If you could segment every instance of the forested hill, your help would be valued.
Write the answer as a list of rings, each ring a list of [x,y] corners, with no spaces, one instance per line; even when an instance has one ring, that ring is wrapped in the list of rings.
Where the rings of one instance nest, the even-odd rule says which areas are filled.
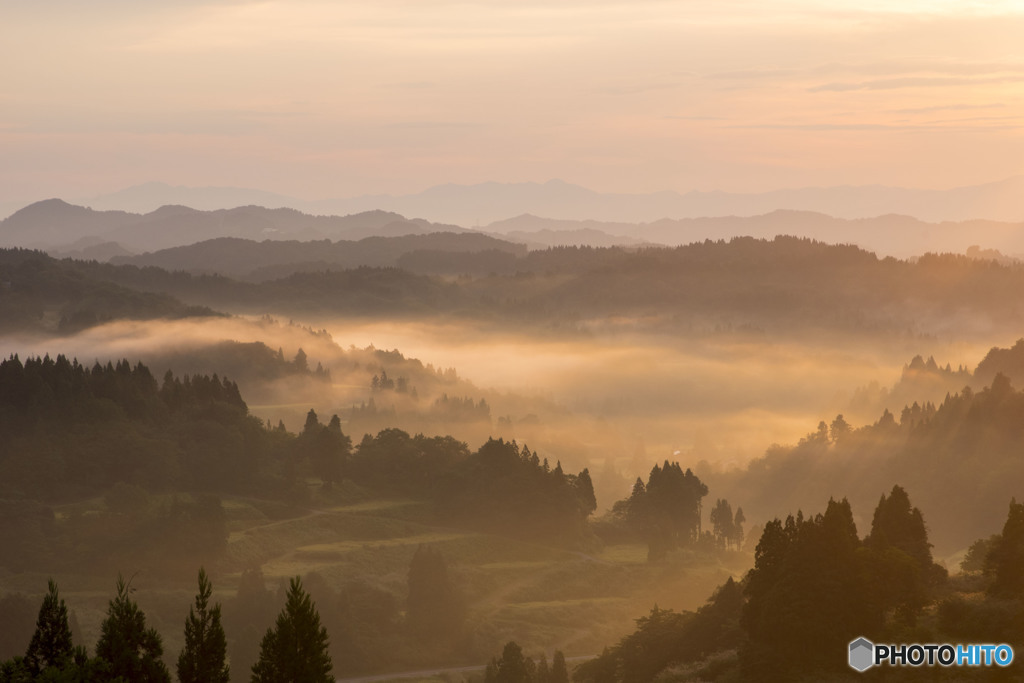
[[[67,333],[115,319],[145,319],[216,315],[209,308],[184,304],[165,293],[143,291],[100,277],[84,263],[65,260],[59,261],[39,252],[20,249],[0,249],[0,332],[15,330],[29,330]]]
[[[119,317],[145,318],[201,314],[200,305],[227,312],[408,317],[443,314],[466,320],[487,320],[502,325],[580,330],[617,324],[676,333],[702,333],[724,330],[788,334],[822,330],[857,336],[881,332],[939,334],[952,326],[1019,331],[1024,311],[1015,292],[1024,291],[1024,266],[977,260],[955,255],[926,255],[915,261],[885,260],[853,246],[836,246],[788,236],[769,240],[746,238],[692,244],[684,247],[639,249],[567,247],[525,253],[488,247],[483,251],[417,249],[398,256],[398,268],[339,269],[333,266],[258,283],[243,282],[219,275],[193,275],[156,268],[50,259],[38,253],[19,250],[0,251],[0,306],[10,313],[3,318],[7,326],[80,327]]]
[[[269,209],[257,206],[245,206],[229,209],[202,211],[182,206],[165,206],[146,214],[136,214],[119,211],[96,211],[54,198],[32,204],[0,221],[0,246],[28,246],[37,248],[68,247],[85,240],[115,242],[131,251],[140,252],[185,245],[215,237],[231,237],[251,239],[359,239],[373,235],[401,235],[467,231],[457,226],[431,223],[421,219],[410,220],[396,213],[373,210],[345,216],[316,216],[285,208]]]
[[[356,241],[349,240],[329,241],[264,240],[260,241],[229,237],[223,237],[135,256],[125,256],[112,258],[111,263],[151,266],[194,273],[218,274],[248,280],[276,279],[301,271],[355,268],[361,266],[384,267],[397,266],[403,257],[412,254],[415,261],[423,263],[433,254],[444,253],[453,255],[491,251],[517,256],[525,255],[527,247],[477,233],[437,233],[389,237],[373,236]]]
[[[498,251],[455,253],[418,252],[401,258],[402,269],[361,269],[300,274],[259,284],[242,283],[221,277],[192,277],[179,273],[97,264],[85,266],[93,277],[144,290],[170,294],[188,302],[230,311],[379,315],[445,313],[471,319],[484,317],[512,325],[529,323],[566,328],[608,323],[609,318],[677,332],[700,332],[728,329],[780,332],[831,330],[854,335],[888,331],[935,333],[960,322],[1011,329],[1024,322],[1024,312],[1015,293],[1024,290],[1024,266],[1006,265],[954,255],[926,255],[913,262],[879,257],[853,246],[835,246],[800,238],[778,237],[770,241],[748,238],[690,244],[684,247],[640,249],[568,247],[534,251],[522,256]],[[488,273],[482,276],[456,279],[419,275],[409,272]]]
[[[337,414],[323,423],[311,409],[299,434],[289,433],[282,424],[272,428],[250,414],[236,384],[217,375],[166,375],[159,382],[144,365],[122,361],[87,367],[63,356],[26,359],[13,356],[0,362],[0,538],[20,566],[52,566],[64,544],[75,543],[67,525],[56,524],[50,504],[105,494],[130,505],[133,497],[145,497],[144,493],[239,494],[302,504],[309,497],[308,479],[318,480],[327,491],[343,481],[432,503],[446,524],[511,535],[568,547],[583,547],[592,539],[586,521],[597,506],[588,470],[572,475],[513,442],[489,440],[472,454],[466,444],[449,437],[412,436],[394,428],[363,437],[354,454]],[[146,552],[160,553],[151,539],[139,542]],[[67,549],[63,562],[75,562],[74,553]],[[102,557],[103,546],[92,549]]]
[[[1020,456],[1020,445],[1024,439],[1024,392],[1015,389],[1004,375],[997,375],[990,385],[979,392],[966,388],[938,404],[910,405],[895,415],[886,411],[875,423],[855,428],[839,416],[827,425],[824,421],[794,447],[774,446],[742,471],[716,475],[699,473],[717,491],[731,499],[742,500],[749,517],[761,519],[812,507],[822,496],[849,497],[855,508],[868,509],[892,482],[900,481],[930,521],[937,554],[946,555],[965,548],[988,529],[998,528],[1011,498],[1021,496],[1020,484],[1024,479],[1024,460]]]

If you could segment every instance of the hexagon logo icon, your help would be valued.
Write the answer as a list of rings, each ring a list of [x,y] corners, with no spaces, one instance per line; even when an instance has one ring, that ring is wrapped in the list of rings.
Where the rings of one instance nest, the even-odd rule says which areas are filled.
[[[861,673],[874,665],[874,644],[862,637],[860,637],[849,644],[849,666]]]

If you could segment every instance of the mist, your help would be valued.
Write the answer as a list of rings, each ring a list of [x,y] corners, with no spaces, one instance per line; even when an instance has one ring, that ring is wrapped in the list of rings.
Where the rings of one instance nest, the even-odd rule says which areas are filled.
[[[650,333],[595,333],[567,336],[520,334],[454,322],[364,322],[318,318],[308,325],[255,316],[154,321],[123,321],[102,325],[65,337],[7,336],[0,344],[0,353],[26,356],[62,353],[85,364],[122,359],[145,362],[159,379],[168,369],[178,374],[217,373],[238,382],[252,414],[272,424],[300,429],[310,408],[326,418],[336,413],[353,440],[390,426],[431,435],[450,434],[474,447],[491,436],[516,440],[569,467],[608,469],[620,474],[615,489],[598,491],[602,510],[627,493],[629,482],[663,459],[702,462],[719,469],[741,468],[775,444],[791,444],[840,413],[858,425],[876,420],[884,409],[899,412],[898,395],[875,394],[899,381],[901,371],[915,354],[933,355],[943,363],[974,365],[993,344],[881,337],[874,344],[837,342],[834,336],[777,341],[756,335],[733,334],[678,336]],[[211,351],[223,343],[263,344],[290,364],[301,347],[311,370],[320,366],[325,374],[262,371],[233,350]],[[434,410],[441,397],[486,401],[489,413],[456,419]],[[371,381],[382,372],[407,384],[406,393],[373,390]],[[372,401],[378,415],[353,410]],[[913,400],[940,400],[940,394],[915,396]]]

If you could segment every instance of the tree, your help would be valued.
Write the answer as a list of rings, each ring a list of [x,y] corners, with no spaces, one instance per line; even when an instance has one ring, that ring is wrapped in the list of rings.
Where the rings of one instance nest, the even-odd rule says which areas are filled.
[[[294,358],[293,365],[295,366],[296,370],[303,373],[308,372],[308,364],[307,355],[302,348],[299,348]]]
[[[130,597],[130,584],[119,575],[117,583],[117,595],[109,604],[108,615],[102,624],[100,638],[96,646],[97,665],[103,679],[108,680],[120,677],[127,681],[151,683],[170,683],[170,674],[161,659],[163,651],[161,638],[155,629],[147,629],[144,614]]]
[[[741,623],[748,636],[747,645],[740,651],[745,680],[787,680],[796,665],[803,671],[835,668],[839,661],[829,653],[839,651],[860,633],[869,633],[881,624],[865,580],[860,551],[861,545],[848,501],[830,500],[825,512],[806,520],[799,511],[796,518],[788,517],[784,524],[777,519],[767,523],[756,551],[754,568],[748,573],[745,589],[747,601],[742,607]],[[787,653],[803,650],[799,661]],[[816,647],[808,649],[806,643],[814,643]]]
[[[997,544],[1000,539],[1000,535],[996,534],[986,539],[978,539],[968,548],[960,565],[961,572],[969,573],[976,572],[982,572],[985,567],[986,558],[993,547]]]
[[[212,587],[204,569],[200,568],[198,578],[199,593],[185,623],[185,644],[177,663],[177,675],[181,683],[226,683],[230,680],[229,669],[225,662],[227,645],[225,633],[221,624],[221,608],[219,603],[209,608],[209,599],[212,593]]]
[[[305,435],[315,434],[321,426],[316,413],[312,408],[308,411],[302,434]]]
[[[597,503],[592,480],[588,469],[584,468],[576,477],[574,481],[574,485],[580,502],[580,508],[584,516],[588,516],[594,512],[597,507]]]
[[[311,409],[308,413],[303,429],[296,443],[296,447],[301,457],[308,458],[314,471],[322,480],[327,488],[341,480],[344,463],[351,450],[351,439],[342,432],[340,418],[335,414],[326,426],[321,424],[315,411]]]
[[[671,463],[666,460],[663,466],[654,465],[645,488],[640,478],[635,484],[626,509],[628,523],[646,537],[649,547],[648,558],[654,560],[662,558],[669,550],[692,543],[701,536],[701,500],[708,492],[707,486],[688,468],[685,473],[677,461]]]
[[[888,498],[883,494],[873,516],[871,534],[865,540],[865,544],[874,548],[894,547],[910,556],[918,564],[923,576],[927,576],[933,563],[931,552],[931,545],[928,541],[926,529],[922,514],[918,508],[912,507],[908,495],[904,489],[898,485],[894,485]]]
[[[735,527],[734,518],[731,506],[726,499],[718,499],[715,505],[712,509],[709,517],[713,527],[713,533],[718,545],[723,548],[727,548],[733,539],[735,534]]]
[[[852,428],[844,418],[842,414],[838,414],[832,422],[829,429],[829,435],[832,443],[837,444],[841,442],[852,432]]]
[[[745,533],[744,535],[743,524],[747,521],[743,512],[742,507],[737,507],[733,521],[733,535],[732,540],[737,550],[742,549]]]
[[[504,646],[501,659],[492,659],[485,671],[485,683],[529,683],[531,678],[530,673],[533,663],[530,659],[525,657],[520,646],[514,641],[510,641]]]
[[[918,508],[912,507],[907,492],[896,484],[888,497],[882,496],[873,516],[871,533],[863,542],[871,554],[867,569],[867,576],[871,584],[871,596],[881,614],[895,608],[898,616],[909,624],[915,623],[918,614],[927,601],[927,587],[943,575],[943,570],[934,566],[923,516]]]
[[[24,659],[27,668],[34,678],[47,668],[62,668],[71,661],[73,654],[71,631],[68,620],[68,611],[64,600],[59,598],[56,584],[51,578],[48,583],[48,592],[40,608],[36,627]]]
[[[549,677],[550,683],[569,683],[569,676],[564,654],[561,650],[556,650],[554,653]]]
[[[985,573],[992,576],[993,582],[988,590],[995,595],[1020,596],[1024,590],[1024,504],[1018,503],[1013,499],[1010,504],[1008,515],[1001,534],[994,542],[985,559]]]
[[[328,653],[329,641],[326,629],[321,626],[320,617],[308,594],[303,590],[300,577],[291,579],[284,608],[277,618],[275,627],[268,629],[262,640],[259,659],[252,669],[252,683],[289,683],[301,681],[305,683],[333,683],[331,658]]]

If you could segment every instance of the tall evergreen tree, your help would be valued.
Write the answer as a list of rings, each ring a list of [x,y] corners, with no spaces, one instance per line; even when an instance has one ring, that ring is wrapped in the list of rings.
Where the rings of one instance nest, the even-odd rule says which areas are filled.
[[[561,650],[556,650],[554,653],[549,677],[550,683],[569,683],[569,676],[564,654]]]
[[[742,610],[741,622],[750,639],[741,652],[744,680],[789,680],[797,664],[805,670],[836,668],[838,660],[829,653],[839,651],[856,636],[878,626],[879,620],[864,579],[859,540],[849,504],[845,499],[839,502],[830,499],[825,513],[806,520],[799,511],[796,518],[788,517],[784,525],[777,519],[767,524],[756,551],[754,568],[748,574],[745,591],[748,599]],[[787,654],[805,649],[798,660]]]
[[[204,569],[200,568],[198,578],[199,593],[185,623],[185,644],[177,663],[177,673],[180,683],[226,683],[230,680],[229,668],[225,662],[227,645],[225,633],[221,624],[221,607],[219,603],[209,608],[209,599],[212,593],[212,586]]]
[[[47,668],[61,668],[70,662],[73,655],[72,638],[68,618],[68,611],[64,600],[59,598],[56,584],[51,578],[48,583],[48,593],[45,597],[39,611],[36,628],[31,640],[24,659],[26,667],[33,677],[37,677]]]
[[[96,647],[96,658],[101,680],[112,680],[120,677],[133,683],[170,683],[170,674],[161,659],[163,650],[161,638],[155,629],[147,629],[144,614],[130,597],[129,583],[119,576],[117,583],[117,596],[109,603],[108,614],[101,627],[101,635]]]
[[[485,683],[530,683],[531,677],[531,669],[535,669],[535,665],[529,658],[525,657],[520,646],[514,641],[510,641],[504,647],[501,659],[492,659],[485,671]]]
[[[1024,591],[1024,504],[1018,503],[1013,499],[1010,504],[1008,515],[1001,534],[994,542],[985,560],[985,572],[992,576],[993,581],[989,590],[993,594],[1019,597]]]
[[[888,498],[883,494],[873,516],[871,534],[865,540],[865,544],[875,548],[894,547],[910,556],[919,566],[923,574],[927,575],[932,565],[931,545],[928,541],[926,529],[922,514],[918,508],[912,507],[908,495],[904,489],[898,485],[894,485]]]
[[[291,579],[285,607],[277,618],[276,627],[268,629],[261,643],[260,658],[252,669],[251,683],[333,683],[332,664],[328,651],[329,644],[327,630],[321,626],[320,617],[308,594],[303,590],[300,577]]]

